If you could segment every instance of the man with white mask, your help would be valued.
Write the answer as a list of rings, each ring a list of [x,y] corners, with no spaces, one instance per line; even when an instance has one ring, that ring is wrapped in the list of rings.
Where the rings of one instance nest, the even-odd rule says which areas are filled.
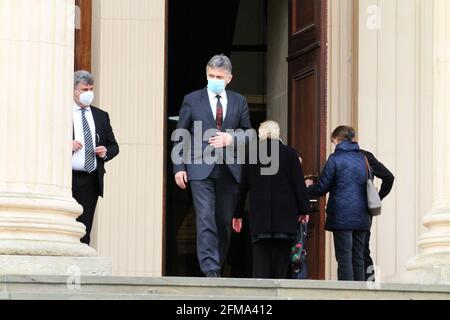
[[[74,76],[73,132],[72,153],[72,190],[73,196],[83,208],[83,213],[77,220],[86,226],[86,234],[80,241],[90,245],[90,234],[92,227],[97,202],[99,196],[103,196],[103,180],[105,172],[104,166],[105,162],[109,161],[119,154],[119,148],[112,129],[108,113],[99,109],[91,105],[94,99],[94,80],[91,74],[86,71],[77,71]]]

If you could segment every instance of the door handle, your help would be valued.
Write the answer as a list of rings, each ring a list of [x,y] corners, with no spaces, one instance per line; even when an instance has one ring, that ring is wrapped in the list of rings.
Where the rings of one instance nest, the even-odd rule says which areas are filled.
[[[320,212],[320,209],[319,198],[315,197],[310,197],[309,201],[312,209],[312,212]],[[314,184],[318,182],[319,176],[318,178],[318,174],[309,174],[305,175],[305,180],[311,180],[315,183]]]
[[[320,204],[318,199],[313,198],[309,200],[311,207],[313,213],[318,212],[320,212]]]

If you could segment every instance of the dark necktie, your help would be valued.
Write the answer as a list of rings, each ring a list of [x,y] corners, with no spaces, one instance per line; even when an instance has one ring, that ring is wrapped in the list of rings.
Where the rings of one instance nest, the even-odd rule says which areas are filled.
[[[85,109],[81,109],[82,115],[82,122],[84,135],[85,151],[85,162],[84,167],[86,171],[90,173],[94,171],[95,167],[95,158],[93,142],[91,130],[88,122],[85,115],[86,110]]]
[[[222,96],[218,95],[215,97],[218,99],[216,109],[216,125],[218,130],[220,130],[222,129],[223,119],[223,108],[220,100]]]

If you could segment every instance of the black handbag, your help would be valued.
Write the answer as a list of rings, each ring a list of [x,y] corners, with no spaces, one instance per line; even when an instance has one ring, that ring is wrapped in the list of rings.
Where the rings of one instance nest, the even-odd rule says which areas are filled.
[[[293,273],[301,273],[306,265],[306,255],[307,257],[306,248],[307,228],[307,224],[299,223],[297,228],[297,232],[295,240],[291,249],[290,260],[291,265]]]

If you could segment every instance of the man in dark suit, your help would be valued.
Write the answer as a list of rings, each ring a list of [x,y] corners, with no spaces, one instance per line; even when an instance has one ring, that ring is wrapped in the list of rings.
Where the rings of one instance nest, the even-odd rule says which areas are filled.
[[[77,220],[86,226],[86,234],[80,241],[90,245],[90,234],[92,227],[97,202],[99,196],[103,196],[103,180],[105,172],[104,164],[118,155],[119,148],[110,123],[109,114],[91,105],[94,98],[94,80],[91,74],[86,71],[76,71],[74,78],[73,132],[72,181],[72,190],[73,196],[83,208],[83,212]]]
[[[231,230],[232,219],[238,198],[241,169],[234,151],[243,144],[248,136],[247,132],[251,127],[248,106],[245,98],[237,93],[225,89],[232,79],[232,67],[231,62],[225,55],[217,55],[210,60],[207,66],[207,74],[208,84],[207,88],[193,92],[185,96],[180,112],[176,133],[188,133],[189,137],[173,136],[174,146],[172,158],[176,183],[180,188],[185,189],[189,180],[196,212],[197,244],[197,254],[201,270],[208,277],[220,277],[222,265],[227,257]]]
[[[377,177],[382,180],[382,184],[379,193],[381,200],[383,200],[390,192],[393,186],[395,178],[393,174],[380,162],[377,160],[373,154],[364,150],[360,150],[366,157],[373,172],[373,175]],[[366,281],[375,281],[375,271],[373,265],[373,261],[370,255],[370,238],[371,234],[369,229],[366,235],[365,243],[364,258],[364,266],[366,273]],[[372,216],[370,219],[370,225],[372,225]]]

